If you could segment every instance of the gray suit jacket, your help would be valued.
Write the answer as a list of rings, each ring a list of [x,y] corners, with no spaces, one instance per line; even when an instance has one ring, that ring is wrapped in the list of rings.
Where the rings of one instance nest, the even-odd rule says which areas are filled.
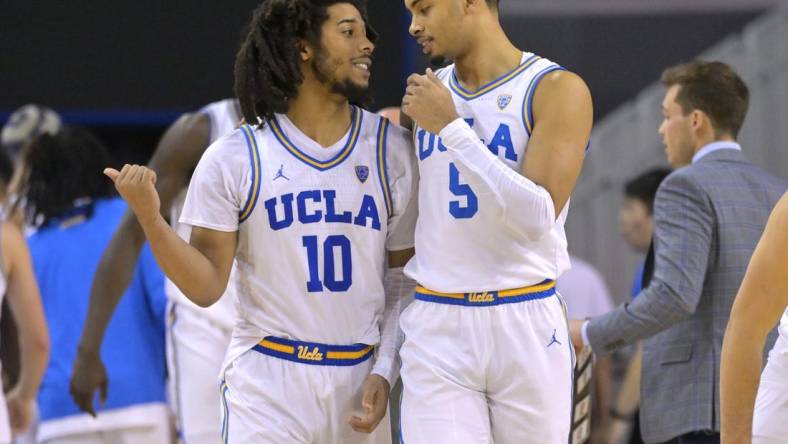
[[[586,333],[595,354],[604,355],[620,347],[645,338],[641,382],[641,430],[645,442],[663,442],[689,432],[707,430],[720,431],[719,404],[719,376],[721,347],[731,308],[751,256],[773,207],[788,187],[788,183],[750,164],[739,150],[725,149],[710,153],[691,165],[675,171],[663,181],[657,192],[654,208],[654,239],[655,259],[653,280],[633,301],[589,322]]]

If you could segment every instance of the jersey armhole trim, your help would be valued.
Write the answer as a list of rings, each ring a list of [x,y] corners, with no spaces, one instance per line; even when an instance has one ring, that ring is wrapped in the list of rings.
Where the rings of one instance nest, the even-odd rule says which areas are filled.
[[[566,69],[556,64],[552,64],[540,71],[531,81],[527,89],[523,102],[523,107],[522,118],[525,129],[530,138],[534,127],[533,108],[533,101],[537,87],[544,77],[551,72],[562,70]]]
[[[240,213],[239,222],[242,223],[252,214],[256,206],[259,197],[261,185],[261,163],[259,149],[253,130],[248,124],[241,126],[241,129],[244,135],[248,149],[252,172],[252,183],[248,195],[247,200]]]
[[[206,147],[213,143],[214,139],[214,134],[216,134],[215,122],[213,117],[209,111],[203,110],[199,114],[203,115],[208,119],[209,125],[208,136],[206,142]]]
[[[393,213],[393,209],[392,198],[388,179],[386,153],[387,147],[387,134],[390,123],[388,119],[381,117],[378,128],[377,147],[377,156],[379,179],[385,200],[388,217],[390,218]]]

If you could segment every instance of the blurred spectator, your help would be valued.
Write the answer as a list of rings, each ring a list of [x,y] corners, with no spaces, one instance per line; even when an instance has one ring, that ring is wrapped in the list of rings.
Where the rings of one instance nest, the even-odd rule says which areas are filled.
[[[619,212],[619,231],[627,243],[637,252],[645,255],[649,250],[651,244],[653,229],[653,206],[657,190],[661,182],[672,170],[665,168],[658,168],[647,171],[627,182],[624,187],[624,202]],[[632,297],[636,296],[642,288],[643,270],[645,262],[645,256],[636,272],[633,282],[631,293]]]
[[[89,133],[80,129],[66,128],[54,136],[46,134],[39,137],[25,150],[24,162],[30,170],[19,191],[26,200],[25,213],[26,222],[37,227],[37,231],[29,240],[35,272],[41,291],[46,318],[52,332],[52,354],[38,398],[41,420],[37,440],[44,444],[142,442],[165,443],[170,441],[170,420],[165,401],[164,298],[164,279],[149,250],[145,249],[137,264],[134,280],[110,322],[107,336],[100,351],[108,372],[115,382],[110,393],[104,391],[97,418],[80,412],[69,395],[69,376],[87,309],[90,284],[101,254],[106,247],[126,208],[122,200],[112,197],[111,183],[104,178],[102,171],[109,161],[105,147]]]
[[[38,105],[28,104],[17,109],[12,114],[0,133],[0,144],[5,152],[15,161],[19,158],[24,147],[38,136],[42,134],[49,134],[53,135],[58,133],[62,127],[62,123],[58,114],[49,108]]]
[[[649,268],[653,271],[653,251],[650,247],[653,233],[653,206],[658,187],[662,181],[672,170],[665,168],[656,168],[648,171],[628,181],[624,187],[624,202],[619,212],[619,230],[623,238],[636,252],[646,255],[637,267],[631,290],[631,298],[638,295],[651,276],[644,276],[646,263],[652,264]],[[632,353],[615,401],[612,406],[610,413],[611,420],[607,442],[611,444],[642,444],[638,422],[638,407],[640,399],[640,378],[642,351],[639,342]]]
[[[17,189],[27,173],[27,169],[23,162],[25,150],[34,139],[42,134],[56,135],[62,128],[62,122],[60,116],[51,109],[40,105],[28,104],[14,111],[0,132],[0,148],[12,160],[12,175],[10,180],[7,184],[7,189],[0,208],[0,216],[22,228],[26,235],[33,234],[30,226],[24,226],[23,215],[21,209],[24,205],[23,199],[18,196]]]
[[[695,61],[668,69],[663,75],[663,83],[667,89],[662,105],[663,120],[659,130],[665,144],[668,162],[677,169],[666,178],[659,187],[654,206],[654,271],[651,281],[632,302],[591,321],[570,321],[574,341],[591,345],[593,352],[602,357],[623,346],[644,340],[641,385],[641,433],[645,442],[658,443],[674,439],[680,444],[720,443],[719,372],[721,345],[732,303],[750,258],[771,210],[788,186],[787,182],[748,162],[736,140],[749,104],[749,89],[737,74],[725,63]]]
[[[10,346],[19,352],[14,358],[21,356],[21,361],[13,364],[19,367],[16,377],[8,382],[11,387],[4,400],[0,400],[0,443],[6,444],[11,442],[11,433],[17,435],[26,431],[33,420],[35,399],[48,358],[49,348],[49,341],[39,292],[33,272],[29,251],[21,232],[15,225],[5,222],[0,222],[0,299],[6,299],[10,312],[5,315],[12,314],[18,327],[9,334],[4,329],[2,339],[2,348]],[[7,177],[4,166],[2,176]]]
[[[13,384],[15,384],[19,375],[19,354],[17,337],[18,333],[15,324],[8,302],[8,298],[3,298],[4,294],[0,294],[0,299],[2,299],[2,311],[0,314],[0,336],[2,339],[2,343],[0,347],[0,362],[2,362],[2,388],[4,392],[10,390]],[[6,200],[9,186],[13,173],[13,164],[9,156],[4,150],[0,150],[0,221],[5,221]]]
[[[563,274],[557,281],[557,288],[566,303],[568,319],[584,319],[604,314],[614,308],[614,303],[605,280],[596,268],[584,260],[572,255],[571,260],[571,269]],[[610,358],[606,357],[597,360],[594,365],[592,379],[592,415],[591,444],[607,444],[606,435],[609,424],[609,414],[613,389],[611,363]]]

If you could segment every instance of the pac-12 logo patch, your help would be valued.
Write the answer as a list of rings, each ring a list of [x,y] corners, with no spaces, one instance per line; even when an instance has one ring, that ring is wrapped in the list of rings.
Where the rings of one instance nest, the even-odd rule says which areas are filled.
[[[512,98],[512,96],[508,94],[503,94],[505,95],[500,95],[497,100],[497,104],[500,110],[504,110],[511,102]]]
[[[369,168],[366,166],[356,166],[355,169],[356,175],[358,179],[359,179],[361,183],[365,183],[369,176]]]

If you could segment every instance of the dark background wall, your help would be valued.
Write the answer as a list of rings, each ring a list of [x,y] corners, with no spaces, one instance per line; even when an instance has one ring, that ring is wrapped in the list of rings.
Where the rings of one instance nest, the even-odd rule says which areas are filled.
[[[29,102],[49,105],[62,113],[67,122],[94,128],[118,156],[118,160],[145,161],[163,129],[181,113],[232,94],[232,68],[234,55],[257,0],[235,0],[231,2],[199,2],[180,0],[161,2],[118,0],[110,2],[87,1],[67,2],[50,0],[37,2],[16,1],[4,2],[0,30],[0,122],[4,122],[13,109]],[[588,81],[595,99],[596,114],[599,118],[658,77],[664,66],[688,59],[753,19],[760,11],[736,11],[723,13],[604,16],[504,16],[504,26],[518,46],[552,59],[581,74]],[[406,75],[426,65],[406,33],[409,17],[398,0],[369,0],[371,21],[380,34],[373,70],[374,109],[399,104]]]

